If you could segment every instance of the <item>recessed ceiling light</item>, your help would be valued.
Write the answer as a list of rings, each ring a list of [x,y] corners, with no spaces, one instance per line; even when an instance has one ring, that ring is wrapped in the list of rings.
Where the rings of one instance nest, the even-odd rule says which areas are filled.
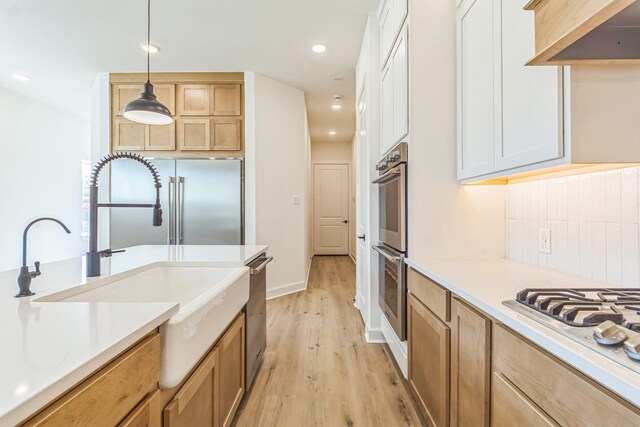
[[[26,75],[17,73],[13,73],[12,76],[15,80],[22,81],[27,81],[31,80],[31,77]]]
[[[330,107],[335,110],[339,110],[342,109],[342,105],[338,104],[334,104]]]
[[[158,53],[160,50],[161,49],[157,46],[156,45],[143,43],[141,46],[144,51],[153,54]]]
[[[330,136],[334,136],[336,135],[336,131],[330,131],[328,132]]]
[[[326,51],[327,47],[325,45],[319,44],[315,44],[317,45],[312,46],[312,50],[316,53],[322,53]]]

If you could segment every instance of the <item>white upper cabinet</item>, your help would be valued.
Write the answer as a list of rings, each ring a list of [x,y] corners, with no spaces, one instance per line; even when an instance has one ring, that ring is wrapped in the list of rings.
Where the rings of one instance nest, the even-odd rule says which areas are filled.
[[[381,48],[380,46],[381,60],[381,65],[384,67],[394,45],[395,40],[398,35],[407,16],[408,4],[408,0],[384,0],[378,17],[380,26]]]
[[[387,151],[408,135],[408,51],[407,26],[405,25],[395,43],[388,61],[381,73],[381,103],[382,129],[381,148],[382,152]]]
[[[458,178],[463,179],[494,172],[494,146],[499,137],[500,128],[499,105],[499,89],[495,80],[496,68],[500,63],[497,41],[499,37],[495,23],[496,15],[499,11],[499,0],[471,0],[463,3],[458,11],[457,39],[458,45]]]
[[[562,70],[557,67],[532,67],[523,65],[535,54],[534,37],[534,18],[532,13],[522,10],[528,0],[507,0],[502,2],[501,24],[502,88],[502,141],[496,145],[495,160],[495,170],[503,170],[559,158],[563,156],[562,115]]]

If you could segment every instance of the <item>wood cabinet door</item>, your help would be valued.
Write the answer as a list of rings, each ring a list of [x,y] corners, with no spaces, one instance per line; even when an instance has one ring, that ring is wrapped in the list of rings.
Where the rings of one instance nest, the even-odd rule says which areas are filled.
[[[242,312],[225,333],[221,339],[218,345],[220,352],[220,425],[224,427],[230,426],[244,394],[245,387],[245,316]]]
[[[449,378],[450,356],[450,329],[434,315],[418,300],[411,294],[409,295],[408,318],[409,381],[417,399],[419,408],[434,427],[444,427],[449,425]]]
[[[162,416],[161,399],[161,395],[160,390],[155,390],[140,403],[118,427],[161,427],[162,423],[161,416]]]
[[[175,122],[167,125],[148,125],[148,137],[145,149],[149,151],[174,151],[176,148],[176,131]]]
[[[143,84],[116,84],[111,87],[112,93],[112,110],[114,115],[119,116],[123,115],[126,105],[131,101],[139,97],[144,88]]]
[[[211,115],[218,116],[237,116],[241,115],[241,86],[238,84],[219,84],[210,86],[210,99]]]
[[[242,141],[241,137],[242,133],[241,124],[242,123],[240,119],[227,118],[210,118],[211,128],[211,144],[210,146],[211,150],[222,151],[237,151],[242,149]]]
[[[186,151],[210,150],[210,119],[206,118],[189,118],[187,119],[179,119],[177,122],[177,131],[179,150]]]
[[[495,161],[497,171],[518,167],[559,158],[563,156],[563,125],[562,68],[553,66],[537,67],[524,65],[535,54],[534,27],[534,15],[529,11],[522,10],[527,0],[502,1],[501,10],[501,23],[502,127],[502,138],[496,142]]]
[[[457,24],[458,111],[457,115],[458,161],[458,180],[492,173],[495,169],[495,161],[494,150],[497,140],[500,140],[501,125],[500,98],[501,100],[499,33],[499,0],[467,0],[458,11]]]
[[[405,24],[394,46],[390,61],[393,68],[393,144],[403,139],[408,133],[408,124],[409,120],[408,115],[408,48],[407,44],[408,38],[407,26]]]
[[[136,150],[144,150],[148,142],[148,126],[140,123],[133,122],[123,118],[115,118],[113,122],[113,151]]]
[[[454,298],[451,303],[451,423],[451,427],[488,427],[490,422],[490,372],[491,368],[490,349],[490,336],[491,324],[489,320],[462,302]]]
[[[187,85],[178,85],[177,93],[178,103],[178,115],[187,116],[191,115],[200,116],[208,116],[210,109],[210,98],[209,100],[210,90],[209,85],[201,85],[189,84]]]
[[[154,86],[154,93],[159,101],[169,109],[173,115],[176,115],[175,90],[175,85],[171,84],[158,84]]]
[[[219,410],[220,382],[220,352],[217,346],[206,357],[164,409],[164,427],[215,427],[219,426],[220,415]]]
[[[494,372],[492,380],[492,408],[491,425],[494,427],[510,427],[514,426],[523,427],[550,427],[559,425],[524,395],[506,378],[498,372]]]

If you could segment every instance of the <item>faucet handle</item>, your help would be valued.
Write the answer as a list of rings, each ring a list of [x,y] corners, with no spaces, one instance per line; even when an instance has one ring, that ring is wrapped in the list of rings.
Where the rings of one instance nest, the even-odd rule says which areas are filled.
[[[35,264],[35,275],[37,276],[41,275],[40,266],[40,261],[35,261],[34,266]]]

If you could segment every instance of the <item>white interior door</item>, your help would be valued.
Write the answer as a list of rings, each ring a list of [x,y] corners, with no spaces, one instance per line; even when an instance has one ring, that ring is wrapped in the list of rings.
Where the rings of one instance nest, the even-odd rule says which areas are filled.
[[[349,226],[348,222],[349,214],[349,169],[347,164],[314,164],[314,254],[319,255],[347,255],[349,246]]]
[[[367,148],[367,139],[366,104],[364,91],[358,103],[357,111],[356,144],[356,235],[356,307],[363,312],[366,308],[367,288],[368,253],[366,232],[367,228],[367,208],[368,204],[367,197],[369,184],[366,172],[368,155]]]

